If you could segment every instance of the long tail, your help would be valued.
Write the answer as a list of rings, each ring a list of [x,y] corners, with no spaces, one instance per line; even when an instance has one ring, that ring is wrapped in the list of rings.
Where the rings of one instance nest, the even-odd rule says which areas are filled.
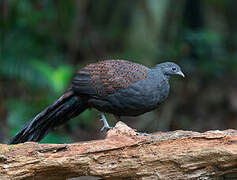
[[[73,91],[69,90],[62,96],[51,105],[49,106],[41,112],[33,119],[28,123],[14,136],[10,142],[10,144],[16,144],[25,142],[30,141],[38,142],[53,128],[66,122],[67,121],[83,112],[87,107],[87,104],[82,101],[80,97],[74,95]]]

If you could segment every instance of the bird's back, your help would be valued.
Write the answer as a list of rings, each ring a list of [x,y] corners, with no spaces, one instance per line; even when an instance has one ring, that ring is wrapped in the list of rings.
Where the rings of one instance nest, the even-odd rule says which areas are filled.
[[[95,96],[104,97],[110,94],[117,92],[118,90],[125,89],[129,86],[143,79],[147,78],[148,72],[150,69],[145,66],[132,62],[124,60],[105,60],[96,63],[90,64],[78,71],[76,76],[73,81],[73,88],[78,92],[84,94],[88,94],[86,93],[92,94]]]

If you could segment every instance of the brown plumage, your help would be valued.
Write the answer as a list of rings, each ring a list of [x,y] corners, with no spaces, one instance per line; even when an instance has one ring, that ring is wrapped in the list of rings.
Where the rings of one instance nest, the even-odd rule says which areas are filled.
[[[101,96],[105,96],[114,92],[120,89],[125,89],[130,85],[138,81],[146,78],[149,68],[142,65],[124,60],[104,60],[106,61],[101,61],[97,63],[90,64],[78,71],[76,76],[73,81],[73,85],[74,85],[78,92],[83,92],[88,93],[88,91],[95,95]],[[91,92],[92,90],[93,88],[93,92]]]

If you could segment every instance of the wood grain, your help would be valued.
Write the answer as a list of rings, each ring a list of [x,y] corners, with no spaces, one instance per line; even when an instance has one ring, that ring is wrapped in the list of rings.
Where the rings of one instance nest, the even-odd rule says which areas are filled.
[[[127,126],[123,122],[118,122],[115,128],[109,131],[106,139],[93,141],[70,144],[40,144],[31,142],[15,145],[10,145],[0,144],[0,180],[11,179],[17,180],[22,179],[46,179],[59,180],[72,177],[85,176],[97,176],[106,179],[237,179],[237,130],[213,131],[202,133],[187,131],[159,132],[145,136],[138,136],[137,132]]]

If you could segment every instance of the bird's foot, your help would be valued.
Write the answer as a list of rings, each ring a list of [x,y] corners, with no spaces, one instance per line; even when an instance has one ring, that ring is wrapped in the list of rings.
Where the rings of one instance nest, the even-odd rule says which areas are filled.
[[[114,127],[109,126],[109,125],[106,118],[104,114],[102,113],[100,121],[103,121],[104,124],[102,128],[101,127],[101,131],[107,130],[105,131],[107,131],[113,128]]]
[[[144,133],[139,133],[136,135],[141,136],[150,136],[150,134]]]

